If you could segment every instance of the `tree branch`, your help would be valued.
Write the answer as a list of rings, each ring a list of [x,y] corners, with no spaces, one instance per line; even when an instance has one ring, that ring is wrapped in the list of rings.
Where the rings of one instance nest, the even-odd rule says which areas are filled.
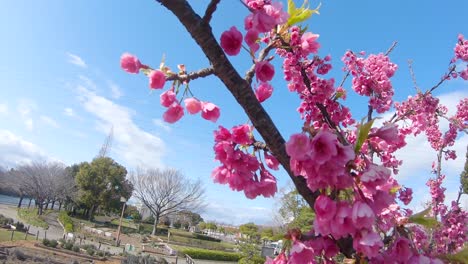
[[[220,0],[211,0],[211,1],[208,6],[205,12],[203,19],[202,19],[204,23],[209,24],[211,20],[213,14],[216,10],[217,8],[217,4],[219,4]]]
[[[186,0],[161,0],[160,2],[176,16],[184,26],[203,51],[207,58],[212,63],[215,75],[222,81],[248,116],[254,126],[265,141],[268,147],[287,172],[298,191],[312,208],[319,193],[311,191],[307,186],[305,179],[302,177],[297,177],[290,171],[290,160],[285,149],[285,141],[277,128],[266,111],[256,98],[249,83],[241,77],[227,58],[225,54],[219,45],[210,28],[193,10]]]
[[[209,68],[205,68],[198,71],[180,75],[181,74],[175,74],[167,77],[166,79],[167,81],[171,81],[176,80],[182,82],[188,82],[195,79],[199,78],[203,78],[208,76],[214,74],[214,70],[213,67],[207,67]]]

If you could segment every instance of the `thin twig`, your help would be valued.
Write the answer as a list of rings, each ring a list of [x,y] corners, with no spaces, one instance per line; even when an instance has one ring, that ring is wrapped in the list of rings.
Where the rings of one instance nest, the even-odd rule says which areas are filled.
[[[180,74],[175,74],[170,76],[166,78],[166,80],[171,81],[176,80],[182,82],[188,82],[195,79],[200,78],[206,77],[215,73],[213,67],[208,67],[195,72],[193,72],[186,74],[178,75]]]
[[[417,84],[416,79],[413,68],[412,66],[413,62],[412,60],[408,60],[408,65],[410,73],[413,83],[414,87],[419,94],[420,91],[419,86]]]
[[[213,13],[215,12],[217,8],[217,4],[219,4],[220,0],[211,0],[211,1],[207,7],[207,8],[203,17],[202,21],[207,24],[209,24],[212,18]]]
[[[449,79],[451,74],[455,71],[456,65],[452,65],[454,66],[451,66],[448,73],[434,86],[427,92],[426,91],[426,95],[428,93],[432,93],[432,91],[433,91],[439,87],[443,82]]]
[[[258,59],[259,62],[264,60],[268,55],[271,50],[273,49],[274,45],[274,41],[271,41],[264,49],[263,48],[259,54]],[[244,78],[250,85],[252,82],[252,80],[255,73],[255,62],[247,72]]]

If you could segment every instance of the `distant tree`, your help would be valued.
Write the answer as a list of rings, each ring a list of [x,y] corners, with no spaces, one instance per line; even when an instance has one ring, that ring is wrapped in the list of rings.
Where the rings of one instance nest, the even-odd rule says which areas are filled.
[[[37,207],[38,207],[38,214],[41,215],[45,206],[52,200],[55,199],[60,180],[65,177],[65,166],[59,163],[53,162],[47,162],[34,162],[31,164],[23,165],[10,172],[16,177],[16,185],[22,196],[26,195],[34,199]]]
[[[180,220],[176,220],[173,224],[173,227],[179,229],[182,227],[182,224]]]
[[[261,238],[263,239],[267,239],[271,240],[274,235],[274,231],[273,228],[269,227],[270,228],[263,228],[261,231]]]
[[[151,212],[154,216],[155,220],[153,224],[153,228],[152,235],[156,234],[157,226],[161,217],[186,210],[196,211],[204,208],[204,190],[200,180],[192,181],[178,171],[173,169],[163,171],[159,170],[139,170],[131,176],[131,180],[135,189],[134,196],[144,204]]]
[[[208,225],[206,223],[202,221],[203,222],[199,222],[198,225],[199,229],[202,230],[206,229],[206,225]]]
[[[108,212],[113,211],[118,211],[121,205],[120,202],[121,196],[128,200],[132,194],[133,188],[132,184],[126,180],[127,170],[121,165],[116,162],[112,159],[107,157],[99,157],[101,158],[96,158],[90,163],[82,163],[75,179],[77,185],[79,189],[79,200],[87,209],[86,216],[91,220],[94,216],[95,212],[98,207]]]
[[[463,193],[468,194],[468,146],[467,148],[466,157],[464,169],[461,174],[460,177],[461,186],[462,190]]]
[[[258,241],[260,238],[259,230],[258,226],[251,222],[239,226],[239,229],[242,234],[247,235],[250,240],[254,241]]]
[[[206,227],[204,228],[215,231],[216,229],[217,231],[217,227],[216,223],[212,222],[208,222],[207,224],[206,222]]]

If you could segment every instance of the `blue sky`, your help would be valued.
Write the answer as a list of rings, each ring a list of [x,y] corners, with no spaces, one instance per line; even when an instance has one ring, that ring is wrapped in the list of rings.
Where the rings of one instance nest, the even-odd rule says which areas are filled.
[[[119,58],[124,51],[136,54],[144,63],[157,66],[165,53],[167,65],[175,69],[177,64],[186,64],[188,71],[208,67],[207,60],[173,15],[154,1],[117,1],[103,0],[64,1],[54,0],[42,1],[3,1],[0,11],[0,121],[0,165],[11,167],[25,161],[44,158],[60,160],[67,164],[91,160],[98,152],[111,126],[115,127],[111,156],[130,169],[140,166],[151,167],[174,167],[191,177],[202,179],[206,185],[208,206],[202,216],[230,224],[239,224],[251,221],[265,224],[273,222],[272,214],[276,205],[275,199],[248,200],[240,193],[231,192],[228,187],[215,184],[210,179],[211,170],[218,165],[213,161],[212,144],[212,132],[220,123],[227,127],[245,122],[248,119],[220,82],[213,77],[195,81],[190,85],[197,97],[213,102],[221,107],[222,114],[217,124],[205,121],[198,116],[187,116],[173,126],[160,121],[164,110],[159,104],[159,92],[150,92],[145,76],[127,74],[119,68]],[[447,68],[458,33],[468,35],[465,19],[468,2],[460,0],[445,4],[433,1],[391,1],[328,1],[324,0],[319,15],[312,17],[308,24],[310,30],[320,35],[321,55],[332,54],[334,68],[330,74],[339,80],[343,77],[341,57],[348,48],[355,51],[384,52],[395,40],[399,43],[390,58],[400,66],[393,80],[397,95],[395,100],[402,100],[414,91],[407,64],[407,59],[412,59],[418,85],[423,89],[429,88],[438,81]],[[400,154],[406,160],[400,176],[402,182],[414,188],[419,200],[412,203],[414,207],[427,198],[424,184],[428,176],[429,166],[436,156],[429,151],[422,138],[410,140],[408,150]],[[288,92],[284,82],[278,73],[273,82],[275,91],[271,99],[264,103],[285,138],[300,130],[301,122],[296,111],[298,100],[294,94]],[[247,11],[237,0],[224,0],[213,17],[212,26],[216,36],[233,25],[241,28]],[[452,107],[458,98],[468,96],[466,82],[455,80],[446,84],[436,93]],[[447,185],[449,192],[454,193],[463,159],[447,164]],[[362,118],[367,104],[359,96],[350,95],[346,104],[352,107],[356,118]],[[231,59],[242,74],[250,66],[244,54]],[[195,10],[202,13],[209,0],[191,0]],[[283,171],[276,174],[281,188],[290,182]],[[468,142],[465,135],[459,139],[458,149],[464,151]],[[279,73],[280,60],[276,58],[274,62]],[[318,5],[318,1],[311,1],[312,6]]]

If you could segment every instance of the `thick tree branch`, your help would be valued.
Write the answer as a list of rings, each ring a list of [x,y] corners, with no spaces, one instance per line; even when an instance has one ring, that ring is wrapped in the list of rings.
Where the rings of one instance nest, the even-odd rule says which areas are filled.
[[[209,24],[213,14],[216,10],[217,8],[217,4],[221,1],[219,0],[211,0],[206,10],[203,18],[203,22],[207,24]]]
[[[288,173],[298,191],[312,208],[314,204],[319,192],[313,192],[308,188],[304,178],[294,176],[290,169],[290,159],[286,152],[284,139],[268,114],[256,98],[249,83],[241,77],[227,58],[225,54],[219,45],[209,26],[203,22],[202,18],[196,14],[186,0],[161,0],[160,2],[176,16],[201,48],[208,59],[212,63],[215,75],[221,80],[231,93],[248,116],[254,126],[262,137],[269,148]]]
[[[180,75],[181,74],[175,74],[166,78],[167,81],[171,81],[176,80],[182,82],[186,82],[199,78],[203,78],[208,76],[214,74],[214,70],[213,67],[207,67],[209,68],[205,68],[198,71]]]

